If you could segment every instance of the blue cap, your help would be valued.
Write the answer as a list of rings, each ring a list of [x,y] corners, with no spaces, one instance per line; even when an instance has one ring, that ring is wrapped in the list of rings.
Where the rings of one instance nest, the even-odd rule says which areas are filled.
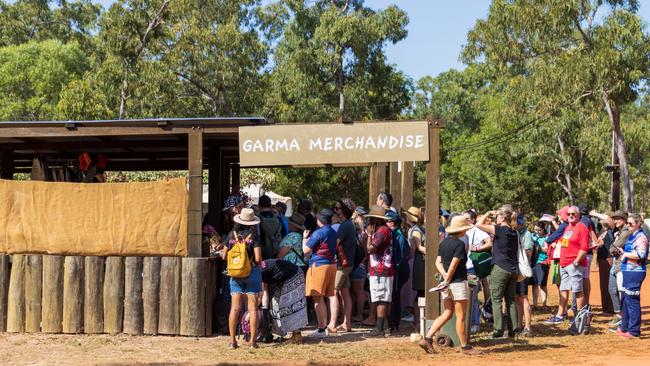
[[[519,214],[517,217],[516,222],[519,225],[524,225],[526,222],[525,216],[523,214]]]
[[[401,222],[401,218],[399,216],[395,211],[389,210],[385,213],[385,217],[390,221],[393,221],[398,223]]]

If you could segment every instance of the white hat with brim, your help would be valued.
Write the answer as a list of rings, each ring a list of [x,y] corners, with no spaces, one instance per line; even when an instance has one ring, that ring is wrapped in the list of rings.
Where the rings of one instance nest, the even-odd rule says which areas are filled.
[[[384,207],[377,205],[373,205],[375,206],[371,206],[369,212],[363,217],[371,217],[378,218],[384,220],[389,220],[387,219],[389,218],[385,217],[386,211]]]
[[[467,218],[462,215],[460,215],[452,218],[450,225],[445,229],[446,232],[450,234],[458,233],[459,232],[466,231],[472,228],[473,226],[468,222]]]
[[[244,225],[251,226],[256,225],[260,223],[260,219],[256,216],[255,215],[253,209],[249,208],[243,208],[240,214],[234,215],[236,216],[232,219],[237,223]]]

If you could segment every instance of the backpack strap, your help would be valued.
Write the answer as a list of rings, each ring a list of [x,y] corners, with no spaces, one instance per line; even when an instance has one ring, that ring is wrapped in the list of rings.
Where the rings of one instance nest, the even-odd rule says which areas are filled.
[[[304,260],[304,259],[293,247],[289,247],[291,252],[292,252],[296,255],[295,256],[299,258],[299,260],[304,264],[302,265],[307,265],[307,264]]]

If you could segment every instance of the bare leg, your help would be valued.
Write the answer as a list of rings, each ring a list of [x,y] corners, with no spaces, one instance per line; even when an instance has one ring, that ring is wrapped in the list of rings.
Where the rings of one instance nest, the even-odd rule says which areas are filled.
[[[318,324],[318,328],[321,329],[325,329],[326,327],[327,315],[327,310],[324,298],[322,297],[313,297],[315,311],[316,313]]]
[[[583,292],[577,293],[576,294],[576,299],[577,309],[579,310],[583,308],[585,304],[585,295],[584,290]]]
[[[341,296],[343,313],[344,315],[343,326],[345,329],[347,331],[351,329],[352,309],[352,301],[349,288],[343,288],[340,292]]]
[[[538,298],[540,287],[541,286],[535,285],[532,286],[533,306],[536,307],[538,306]]]
[[[468,300],[460,300],[458,301],[453,301],[454,303],[456,318],[456,331],[458,335],[461,345],[461,347],[465,347],[468,342],[468,338],[465,326],[466,322],[466,312]]]
[[[431,327],[426,334],[426,338],[432,338],[444,325],[448,321],[452,318],[454,311],[454,301],[448,298],[443,301],[444,311],[434,321]]]
[[[330,311],[330,319],[328,324],[327,327],[330,331],[335,332],[336,330],[336,324],[340,307],[339,304],[338,294],[340,293],[340,290],[336,290],[335,295],[330,297],[328,297],[329,301]]]
[[[366,295],[363,289],[363,281],[352,281],[352,291],[354,295],[355,313],[353,317],[353,321],[359,321],[363,320],[363,313],[364,307],[366,300]]]
[[[584,296],[583,299],[582,306],[580,305],[578,303],[578,310],[582,309],[582,307],[585,304],[589,304],[589,299],[591,286],[589,278],[584,278],[583,281],[583,292]]]
[[[540,286],[541,302],[542,306],[545,307],[547,306],[547,286]]]
[[[558,317],[562,317],[566,311],[567,304],[568,300],[568,291],[559,291],[559,301],[558,310],[556,316]]]
[[[251,340],[250,342],[253,346],[256,342],[258,330],[258,303],[256,294],[247,294],[247,306],[250,319],[251,335]]]
[[[229,332],[230,340],[231,344],[235,346],[237,345],[236,338],[236,332],[237,324],[239,320],[239,316],[241,311],[241,305],[242,293],[231,293],[231,306],[229,316]]]
[[[526,329],[530,330],[531,328],[531,309],[529,301],[528,296],[523,295],[522,297],[521,295],[521,300],[523,311],[523,327]]]
[[[515,327],[513,328],[517,328],[521,329],[522,327],[522,320],[524,312],[523,300],[523,296],[522,295],[518,295],[516,296],[517,316],[517,324],[513,325]]]
[[[377,310],[376,307],[377,307],[375,303],[370,304],[370,311],[368,317],[362,321],[363,326],[364,325],[371,326],[375,325],[376,321]]]

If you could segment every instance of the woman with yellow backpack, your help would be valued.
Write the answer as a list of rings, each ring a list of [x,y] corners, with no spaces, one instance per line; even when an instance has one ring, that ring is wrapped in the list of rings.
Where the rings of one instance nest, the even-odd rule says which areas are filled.
[[[227,272],[230,277],[230,289],[232,301],[229,317],[229,332],[230,338],[229,349],[237,349],[236,332],[241,310],[242,299],[246,299],[251,331],[250,348],[258,348],[256,341],[259,321],[257,295],[262,292],[262,278],[259,264],[262,260],[262,249],[256,226],[260,221],[251,208],[244,208],[234,218],[234,228],[228,235],[225,243],[224,256],[227,262]]]

